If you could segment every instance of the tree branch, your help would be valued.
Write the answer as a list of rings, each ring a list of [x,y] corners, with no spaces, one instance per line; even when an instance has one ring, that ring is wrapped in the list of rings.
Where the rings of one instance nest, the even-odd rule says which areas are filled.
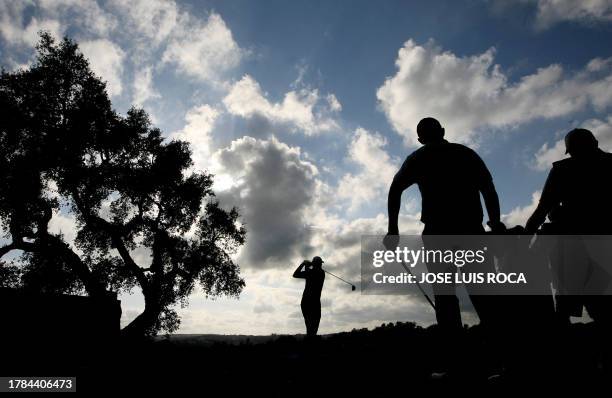
[[[62,240],[54,235],[46,234],[44,239],[36,246],[42,247],[44,253],[44,247],[48,248],[50,253],[59,253],[69,265],[84,285],[86,290],[90,296],[102,296],[106,294],[106,289],[99,281],[94,278],[89,268],[73,250]]]
[[[45,233],[40,235],[35,243],[28,242],[21,240],[15,241],[9,245],[3,247],[0,251],[3,255],[7,253],[11,250],[23,250],[24,252],[35,253],[62,258],[75,273],[82,282],[88,294],[93,297],[99,297],[104,295],[106,291],[103,285],[93,278],[90,270],[87,266],[73,250],[61,239],[53,235],[47,234],[45,228]]]
[[[99,216],[92,213],[85,207],[76,191],[72,191],[73,198],[77,207],[88,223],[93,227],[97,227],[109,234],[114,248],[116,248],[126,267],[136,278],[141,287],[144,291],[149,289],[149,281],[144,273],[144,269],[137,265],[131,256],[122,238],[120,228]]]
[[[20,250],[31,253],[39,253],[50,258],[62,258],[73,271],[83,284],[87,293],[91,296],[100,296],[104,295],[106,291],[104,286],[96,280],[93,277],[90,269],[72,249],[61,239],[48,233],[48,225],[52,217],[53,213],[51,206],[47,205],[43,210],[42,217],[36,221],[37,229],[33,242],[27,242],[18,227],[11,221],[11,236],[14,241],[10,244],[0,248],[0,257],[13,250]]]
[[[113,245],[118,251],[123,261],[126,266],[132,273],[137,279],[143,291],[149,289],[149,281],[144,273],[144,269],[137,265],[129,253],[123,241],[117,233],[113,231],[109,231]]]

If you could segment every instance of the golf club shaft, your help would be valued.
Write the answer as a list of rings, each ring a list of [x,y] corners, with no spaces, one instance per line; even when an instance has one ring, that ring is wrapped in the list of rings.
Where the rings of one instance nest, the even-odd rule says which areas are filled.
[[[348,284],[352,286],[353,286],[353,284],[334,274],[326,270],[323,271],[325,272]]]
[[[424,290],[421,285],[416,279],[415,281],[417,286],[423,295],[427,300],[431,306],[434,310],[435,312],[435,305],[434,303],[429,296]],[[404,269],[411,275],[413,275],[411,271],[406,265],[402,259],[402,262],[401,262]]]

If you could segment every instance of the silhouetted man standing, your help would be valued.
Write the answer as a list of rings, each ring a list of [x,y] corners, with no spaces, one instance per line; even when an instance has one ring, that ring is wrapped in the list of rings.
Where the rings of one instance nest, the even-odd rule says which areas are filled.
[[[548,214],[555,212],[555,233],[561,235],[612,235],[612,190],[610,184],[612,173],[612,155],[599,149],[597,140],[588,129],[574,129],[565,136],[566,153],[571,157],[554,162],[545,184],[538,206],[527,222],[526,229],[528,233],[536,233]],[[557,310],[561,318],[569,319],[569,316],[581,316],[583,304],[595,322],[608,328],[612,325],[611,301],[609,296],[578,296],[581,292],[569,290],[570,296],[560,297],[557,301]],[[566,257],[573,257],[574,264],[569,264],[578,275],[588,273],[589,261],[586,251],[580,250],[579,243],[574,237],[571,241],[564,241],[565,245],[574,245]],[[577,280],[566,280],[566,283],[576,285]],[[568,286],[559,286],[562,290]],[[570,279],[584,279],[580,277]]]
[[[482,159],[471,149],[463,145],[451,143],[444,139],[445,130],[435,118],[424,118],[417,125],[418,140],[423,146],[408,156],[394,178],[389,191],[388,200],[388,212],[389,222],[386,243],[399,234],[398,221],[402,192],[413,184],[417,184],[422,196],[421,220],[424,224],[423,235],[476,235],[484,233],[483,223],[483,211],[480,200],[482,194],[489,216],[489,225],[495,232],[506,229],[500,221],[500,210],[498,197],[490,173]],[[459,304],[453,285],[450,295],[446,286],[433,285],[434,291],[436,318],[439,325],[445,331],[461,330],[462,326]],[[482,322],[490,320],[491,309],[487,297],[471,295],[471,300]],[[442,272],[432,264],[428,264],[429,272]]]
[[[305,288],[302,297],[301,304],[301,308],[304,318],[308,337],[312,337],[316,336],[319,326],[321,314],[321,305],[320,298],[325,278],[325,273],[322,267],[323,261],[320,256],[315,256],[311,262],[305,261],[300,264],[294,272],[293,277],[306,279]]]

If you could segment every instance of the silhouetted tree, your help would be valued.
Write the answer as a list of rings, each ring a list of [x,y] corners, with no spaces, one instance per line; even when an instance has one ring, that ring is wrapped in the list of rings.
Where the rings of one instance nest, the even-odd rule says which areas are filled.
[[[231,256],[246,239],[236,208],[225,211],[214,198],[211,174],[191,171],[191,150],[186,142],[164,139],[159,129],[152,127],[147,114],[142,110],[133,108],[123,117],[112,109],[104,83],[93,74],[75,42],[68,39],[56,44],[50,35],[43,33],[37,48],[37,59],[30,68],[10,73],[3,71],[0,80],[0,105],[5,115],[0,120],[0,220],[10,242],[0,248],[0,257],[15,249],[20,254],[19,284],[26,288],[55,292],[84,291],[91,296],[104,295],[107,290],[129,291],[138,285],[145,297],[145,310],[123,329],[126,335],[136,336],[177,329],[180,321],[172,306],[183,304],[198,284],[207,296],[228,295],[237,297],[245,285]],[[48,231],[53,212],[72,214],[76,222],[76,237],[73,248],[62,236]],[[15,277],[15,265],[2,263],[3,273]]]

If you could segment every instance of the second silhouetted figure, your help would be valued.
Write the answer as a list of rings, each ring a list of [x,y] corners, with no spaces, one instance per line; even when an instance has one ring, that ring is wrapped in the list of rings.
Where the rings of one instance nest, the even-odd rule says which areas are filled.
[[[424,224],[423,235],[478,235],[483,233],[483,211],[480,199],[482,193],[489,217],[489,226],[495,231],[506,229],[500,221],[500,210],[498,197],[490,173],[485,164],[475,151],[461,144],[451,143],[444,139],[445,130],[435,118],[424,118],[417,125],[418,141],[424,145],[408,156],[394,178],[389,191],[388,200],[388,238],[399,234],[398,221],[402,192],[412,185],[417,183],[422,197],[421,220]],[[458,299],[454,292],[440,291],[440,286],[434,286],[436,320],[440,327],[446,330],[462,329],[462,324]],[[481,296],[470,296],[481,322],[490,319],[491,309],[487,299]],[[431,272],[442,272],[433,264],[427,264]]]
[[[554,214],[555,233],[561,235],[612,235],[612,192],[609,181],[612,176],[612,154],[599,149],[597,140],[591,131],[579,128],[571,131],[565,136],[566,153],[571,157],[554,162],[543,189],[539,203],[526,225],[527,232],[536,233],[548,215]],[[576,244],[580,239],[570,238],[563,241],[572,257],[567,256],[568,268],[558,276],[561,285],[557,288],[566,294],[557,298],[557,313],[569,323],[569,316],[581,316],[583,304],[595,322],[612,330],[611,296],[593,296],[580,291],[580,285],[590,279],[590,259],[585,249],[569,248],[570,242]],[[556,272],[561,273],[558,263],[555,267]]]

